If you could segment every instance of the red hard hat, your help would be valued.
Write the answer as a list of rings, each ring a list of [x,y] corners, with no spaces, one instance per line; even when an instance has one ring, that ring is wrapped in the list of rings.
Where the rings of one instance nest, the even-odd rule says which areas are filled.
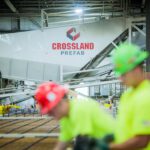
[[[61,101],[64,96],[68,91],[66,88],[53,82],[45,82],[47,83],[42,83],[37,89],[35,93],[35,99],[39,105],[41,110],[41,114],[47,114],[52,109]]]

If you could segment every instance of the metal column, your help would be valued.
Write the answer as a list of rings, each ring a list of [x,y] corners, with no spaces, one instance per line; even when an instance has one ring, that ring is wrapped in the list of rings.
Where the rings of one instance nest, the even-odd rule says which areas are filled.
[[[148,0],[146,2],[146,49],[150,54],[150,1]],[[146,71],[149,72],[150,72],[150,55],[146,62]]]

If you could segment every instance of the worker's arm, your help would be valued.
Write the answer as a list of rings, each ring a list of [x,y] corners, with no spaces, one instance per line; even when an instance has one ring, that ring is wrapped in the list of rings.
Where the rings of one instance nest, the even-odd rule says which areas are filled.
[[[54,149],[55,150],[66,150],[68,143],[67,142],[63,142],[59,141]]]
[[[142,148],[145,148],[148,144],[150,140],[150,135],[139,135],[135,137],[126,141],[126,142],[119,144],[110,144],[109,147],[110,150],[138,150]]]

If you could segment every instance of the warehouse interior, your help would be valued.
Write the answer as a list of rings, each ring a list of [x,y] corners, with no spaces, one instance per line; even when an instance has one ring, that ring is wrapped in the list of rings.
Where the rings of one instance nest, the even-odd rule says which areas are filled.
[[[0,3],[0,149],[5,150],[16,149],[14,150],[42,149],[44,150],[53,149],[59,134],[59,125],[57,121],[49,117],[40,115],[39,111],[34,101],[34,93],[38,85],[43,82],[50,81],[54,81],[71,89],[70,94],[70,99],[78,97],[82,98],[89,97],[101,103],[111,115],[116,116],[120,96],[126,89],[114,74],[114,67],[111,61],[111,55],[113,51],[120,43],[127,42],[136,44],[141,48],[150,51],[150,2],[147,0],[31,0],[1,0]],[[145,71],[150,71],[150,60],[145,61]],[[112,108],[107,105],[110,99],[114,100]]]

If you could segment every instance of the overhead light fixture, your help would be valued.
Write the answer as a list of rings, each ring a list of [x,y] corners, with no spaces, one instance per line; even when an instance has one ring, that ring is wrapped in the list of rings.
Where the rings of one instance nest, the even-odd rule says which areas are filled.
[[[81,82],[78,84],[83,85],[84,85],[84,82]]]
[[[76,8],[75,11],[76,14],[82,14],[83,13],[83,9],[79,8]]]

